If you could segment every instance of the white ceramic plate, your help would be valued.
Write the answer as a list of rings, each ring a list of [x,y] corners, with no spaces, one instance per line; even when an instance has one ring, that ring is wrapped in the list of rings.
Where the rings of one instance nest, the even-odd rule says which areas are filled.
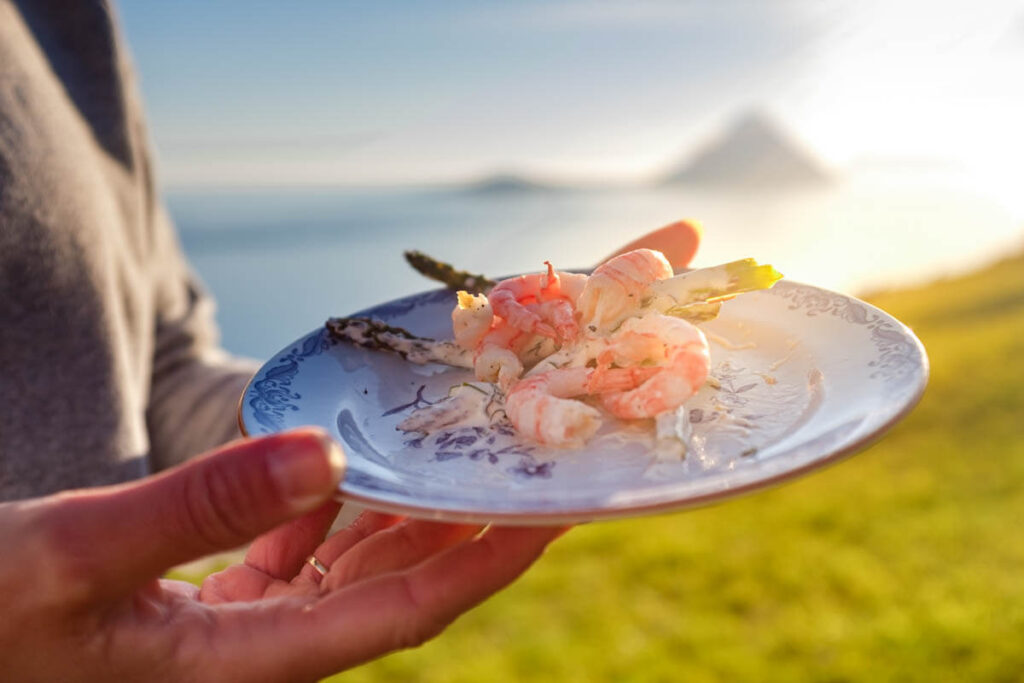
[[[471,372],[440,366],[415,366],[390,353],[362,350],[334,340],[324,329],[314,330],[270,359],[256,374],[240,399],[239,420],[245,434],[262,435],[304,425],[322,426],[344,445],[349,463],[340,496],[370,508],[432,519],[510,524],[568,523],[649,513],[708,503],[790,479],[860,450],[877,439],[910,411],[925,390],[929,368],[923,347],[909,329],[885,313],[858,300],[810,286],[782,280],[772,290],[746,294],[726,303],[719,318],[703,326],[711,341],[713,381],[688,402],[682,418],[693,435],[686,457],[667,457],[654,447],[652,423],[629,425],[610,419],[585,448],[573,451],[543,448],[497,428],[445,428],[428,436],[400,431],[396,426],[416,407],[445,397],[452,386],[472,379]],[[359,313],[438,339],[449,338],[453,292],[434,290],[390,302]]]

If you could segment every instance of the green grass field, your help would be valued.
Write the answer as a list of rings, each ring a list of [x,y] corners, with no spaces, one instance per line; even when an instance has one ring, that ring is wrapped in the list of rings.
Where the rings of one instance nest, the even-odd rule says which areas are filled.
[[[1019,681],[1024,672],[1024,260],[1021,255],[966,277],[872,297],[872,302],[910,324],[923,341],[932,362],[932,380],[924,399],[911,416],[868,452],[790,485],[712,508],[578,528],[552,547],[542,561],[518,583],[454,624],[441,638],[417,650],[396,654],[336,678],[345,681],[943,681]]]

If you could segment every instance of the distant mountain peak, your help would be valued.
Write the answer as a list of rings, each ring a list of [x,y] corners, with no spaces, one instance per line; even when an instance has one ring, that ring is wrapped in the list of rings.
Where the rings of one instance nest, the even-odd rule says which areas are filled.
[[[500,172],[480,179],[467,185],[466,191],[473,194],[511,194],[554,191],[560,189],[556,186],[515,173],[505,172]]]
[[[700,149],[690,159],[664,178],[662,184],[691,184],[747,187],[756,186],[769,187],[809,185],[827,182],[831,177],[818,160],[794,141],[772,118],[757,110],[751,110],[739,116],[723,134]]]

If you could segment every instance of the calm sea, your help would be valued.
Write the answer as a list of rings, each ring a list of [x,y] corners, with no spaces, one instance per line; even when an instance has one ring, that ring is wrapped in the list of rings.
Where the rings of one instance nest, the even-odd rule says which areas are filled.
[[[218,317],[226,349],[252,357],[264,359],[333,315],[341,315],[433,286],[405,265],[401,252],[415,248],[469,270],[496,275],[539,269],[546,258],[561,268],[586,267],[643,232],[683,217],[697,218],[705,224],[705,240],[695,265],[708,265],[749,256],[772,263],[789,278],[849,293],[917,281],[969,268],[1023,244],[1024,224],[1008,208],[952,176],[933,174],[927,176],[872,172],[858,174],[826,188],[800,191],[697,191],[607,188],[586,190],[484,194],[444,189],[324,189],[181,191],[168,193],[167,200],[192,264],[219,302]]]

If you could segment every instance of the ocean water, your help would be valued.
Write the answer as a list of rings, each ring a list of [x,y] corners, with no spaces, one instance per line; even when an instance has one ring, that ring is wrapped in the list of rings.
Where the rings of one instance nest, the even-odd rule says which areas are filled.
[[[789,278],[852,294],[878,288],[911,283],[968,269],[1024,244],[1024,221],[997,198],[975,190],[956,175],[870,172],[851,176],[825,188],[785,191],[754,190],[738,191],[614,188],[479,194],[456,189],[267,189],[169,192],[166,198],[191,264],[218,300],[218,320],[227,350],[263,360],[333,315],[342,315],[433,286],[406,265],[401,252],[416,248],[462,268],[492,276],[540,269],[545,259],[562,268],[587,267],[642,233],[683,217],[699,219],[705,226],[704,241],[694,265],[708,265],[750,256],[773,264]]]

